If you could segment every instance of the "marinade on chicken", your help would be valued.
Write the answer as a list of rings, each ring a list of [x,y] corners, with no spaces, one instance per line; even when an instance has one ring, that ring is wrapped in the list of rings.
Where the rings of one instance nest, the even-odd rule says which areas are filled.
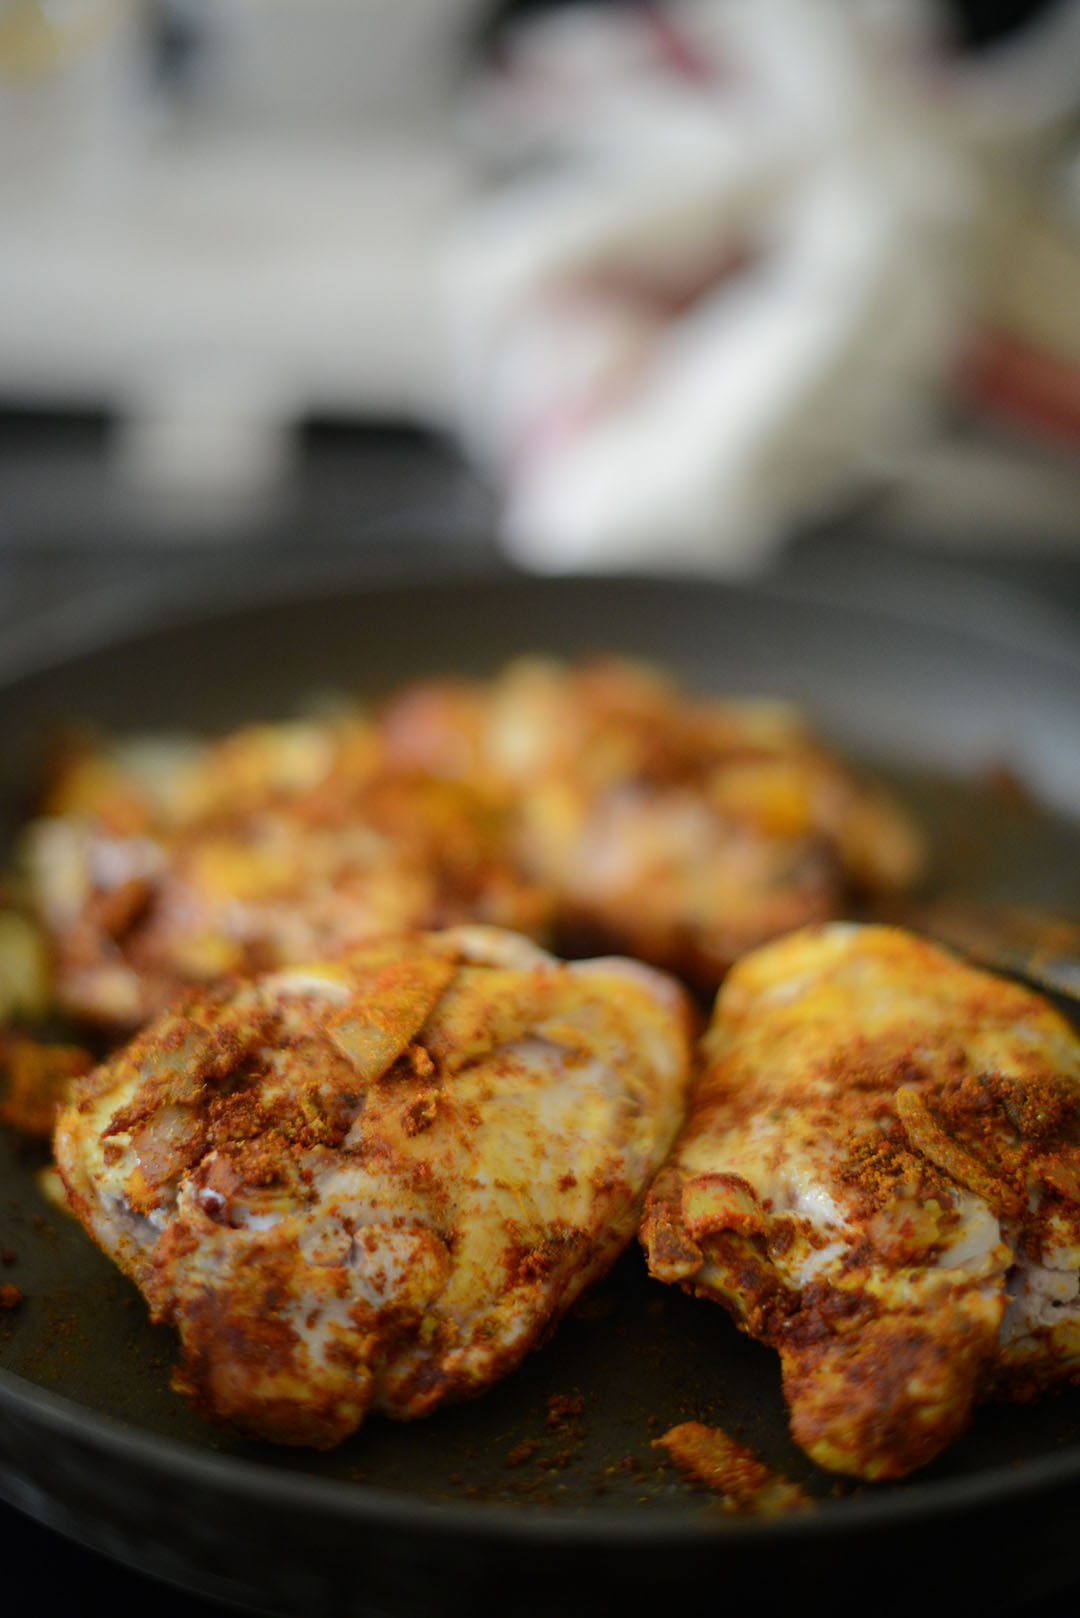
[[[836,923],[777,940],[739,961],[723,985],[704,1045],[704,1068],[682,1133],[648,1197],[641,1233],[652,1275],[725,1304],[742,1329],[778,1350],[794,1438],[824,1468],[871,1479],[901,1476],[930,1460],[965,1428],[976,1400],[1025,1396],[1080,1375],[1080,1043],[1069,1025],[1042,996],[971,967],[901,929]]]
[[[445,681],[414,685],[386,704],[379,721],[391,758],[450,779],[481,782],[516,801],[516,848],[522,871],[555,892],[562,944],[571,951],[613,947],[677,972],[712,991],[734,959],[771,936],[846,912],[854,899],[903,889],[915,880],[923,858],[920,839],[909,819],[885,793],[862,782],[813,737],[795,708],[774,700],[695,699],[656,669],[618,659],[573,666],[522,658],[487,684]]]
[[[571,667],[520,659],[487,684],[436,682],[403,688],[372,721],[353,709],[322,720],[248,726],[212,744],[84,746],[67,756],[23,845],[31,909],[47,933],[55,998],[62,1009],[113,1027],[133,1027],[164,1006],[180,986],[337,954],[383,932],[483,922],[548,941],[553,923],[564,954],[614,949],[677,972],[709,991],[746,949],[801,924],[843,913],[858,897],[904,888],[920,869],[920,840],[906,816],[881,792],[860,782],[811,736],[793,708],[774,701],[695,700],[654,670],[616,659]]]
[[[328,1447],[348,1436],[371,1408],[405,1420],[480,1391],[514,1367],[635,1235],[645,1189],[670,1147],[683,1113],[695,1030],[685,993],[674,981],[639,963],[611,958],[563,964],[520,936],[485,927],[379,941],[334,962],[293,967],[238,984],[191,992],[83,1081],[57,1124],[55,1152],[73,1209],[96,1241],[143,1290],[155,1319],[177,1327],[183,1352],[175,1380],[203,1413],[267,1440]]]
[[[247,727],[215,743],[183,748],[155,745],[84,749],[69,760],[23,842],[32,905],[49,938],[54,996],[61,1008],[92,1021],[130,1029],[164,1007],[180,987],[236,971],[260,971],[302,960],[335,956],[381,933],[482,922],[542,936],[550,913],[550,898],[510,862],[507,806],[473,786],[388,767],[377,733],[361,716],[342,716],[332,720]]]

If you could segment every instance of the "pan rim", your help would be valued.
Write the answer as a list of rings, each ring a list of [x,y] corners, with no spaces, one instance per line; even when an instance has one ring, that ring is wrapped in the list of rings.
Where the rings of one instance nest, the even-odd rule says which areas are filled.
[[[334,557],[267,571],[265,578],[212,564],[180,581],[135,580],[113,583],[0,628],[0,691],[88,656],[128,646],[150,637],[303,602],[307,608],[319,599],[334,600],[343,589],[368,599],[418,592],[452,594],[484,588],[525,589],[538,593],[623,591],[709,592],[731,599],[809,607],[863,622],[873,620],[896,627],[962,635],[986,647],[1015,652],[1080,673],[1080,631],[1074,617],[1042,598],[982,576],[975,581],[951,564],[919,559],[911,568],[906,589],[890,589],[888,599],[864,595],[857,583],[852,589],[807,578],[761,577],[741,579],[644,572],[530,575],[501,566],[446,566],[417,572],[406,567],[379,569]]]
[[[722,1516],[705,1501],[700,1514],[678,1520],[600,1507],[584,1517],[572,1509],[530,1504],[433,1501],[404,1491],[278,1469],[268,1462],[221,1454],[136,1427],[0,1367],[0,1408],[21,1408],[71,1438],[176,1477],[268,1503],[332,1511],[341,1520],[553,1543],[602,1548],[642,1539],[654,1548],[716,1539],[718,1544],[752,1538],[765,1543],[859,1533],[876,1525],[916,1523],[930,1515],[962,1511],[1039,1494],[1080,1479],[1080,1445],[1018,1463],[1004,1462],[961,1477],[926,1481],[917,1478],[865,1495],[821,1502],[812,1512],[769,1520]],[[1066,615],[1035,599],[983,580],[973,596],[968,578],[946,566],[922,567],[938,584],[934,593],[886,603],[791,580],[730,581],[647,574],[588,574],[540,580],[499,568],[459,568],[380,574],[336,560],[329,566],[288,570],[253,584],[250,574],[226,596],[207,601],[209,571],[180,588],[140,580],[103,589],[84,599],[40,612],[0,636],[0,692],[96,653],[127,647],[155,634],[246,616],[302,599],[307,606],[347,590],[367,600],[416,591],[455,593],[485,587],[558,591],[621,588],[713,591],[719,596],[814,606],[864,624],[874,621],[966,636],[987,648],[1008,648],[1080,679],[1080,637]]]
[[[1057,1455],[995,1465],[976,1474],[927,1482],[917,1478],[882,1485],[879,1493],[816,1501],[812,1510],[772,1519],[722,1514],[704,1493],[701,1512],[693,1517],[662,1518],[602,1507],[583,1517],[579,1511],[531,1503],[437,1501],[387,1487],[278,1469],[269,1462],[205,1450],[184,1441],[138,1428],[0,1368],[0,1414],[7,1405],[27,1410],[54,1430],[152,1472],[167,1472],[172,1482],[198,1489],[208,1486],[254,1503],[296,1509],[301,1505],[344,1520],[391,1528],[443,1530],[457,1538],[470,1533],[486,1540],[497,1537],[602,1549],[615,1547],[629,1538],[653,1548],[751,1537],[780,1542],[820,1537],[823,1531],[845,1535],[884,1525],[901,1526],[953,1511],[965,1511],[1043,1493],[1080,1478],[1080,1444]]]

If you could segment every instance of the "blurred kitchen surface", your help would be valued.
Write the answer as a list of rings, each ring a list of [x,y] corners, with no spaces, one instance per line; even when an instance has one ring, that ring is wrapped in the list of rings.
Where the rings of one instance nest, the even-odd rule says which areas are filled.
[[[501,557],[537,571],[656,568],[739,574],[822,566],[888,576],[895,556],[925,551],[1080,597],[1080,126],[1080,1],[633,0],[551,5],[420,0],[0,0],[0,588],[15,611],[131,574],[166,577],[215,560],[238,568],[341,547],[369,564],[474,565]]]

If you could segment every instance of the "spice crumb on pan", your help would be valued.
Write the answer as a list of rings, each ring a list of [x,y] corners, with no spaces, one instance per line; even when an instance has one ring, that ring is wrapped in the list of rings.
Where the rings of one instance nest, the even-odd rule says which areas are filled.
[[[671,1428],[654,1442],[654,1447],[663,1449],[692,1482],[722,1495],[725,1511],[763,1517],[784,1515],[809,1508],[814,1504],[800,1487],[767,1467],[750,1450],[721,1429],[698,1422],[686,1422]]]
[[[93,1063],[91,1053],[81,1046],[49,1043],[4,1032],[0,1034],[0,1067],[7,1082],[0,1100],[0,1121],[20,1133],[35,1139],[49,1141],[58,1112],[68,1097],[76,1080],[88,1073]]]
[[[24,1300],[24,1295],[20,1287],[9,1284],[0,1285],[0,1310],[13,1310],[21,1306]]]
[[[540,1447],[539,1441],[532,1439],[523,1439],[512,1447],[508,1453],[503,1463],[506,1468],[513,1468],[519,1466],[533,1459]]]
[[[551,1395],[546,1402],[545,1426],[549,1431],[565,1433],[577,1425],[570,1419],[580,1416],[584,1409],[584,1400],[580,1391],[576,1390],[572,1395]]]

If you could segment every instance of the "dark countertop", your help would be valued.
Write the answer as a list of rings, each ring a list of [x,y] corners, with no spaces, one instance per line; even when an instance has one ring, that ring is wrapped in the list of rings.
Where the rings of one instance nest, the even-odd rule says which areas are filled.
[[[103,470],[107,428],[98,420],[54,420],[0,415],[0,643],[8,628],[57,609],[74,610],[97,594],[135,585],[168,593],[204,578],[222,578],[234,592],[256,576],[261,589],[303,570],[377,579],[459,568],[470,570],[500,566],[491,539],[492,500],[446,445],[407,431],[353,431],[330,427],[308,433],[298,486],[286,506],[260,521],[235,526],[156,524],[118,499]],[[232,1610],[161,1585],[54,1534],[9,1507],[0,1506],[0,1566],[25,1570],[24,1588],[42,1612],[66,1610],[73,1598],[90,1611],[100,1606],[118,1618],[145,1612],[193,1618]],[[932,596],[939,560],[936,546],[892,534],[869,506],[838,524],[798,538],[773,574],[787,584],[877,601]],[[979,554],[950,565],[970,581],[972,592],[1021,590],[1074,626],[1080,644],[1080,555],[1059,545],[1043,551]],[[1013,1610],[1013,1618],[1047,1618],[1080,1605],[1080,1582],[1071,1592]]]

